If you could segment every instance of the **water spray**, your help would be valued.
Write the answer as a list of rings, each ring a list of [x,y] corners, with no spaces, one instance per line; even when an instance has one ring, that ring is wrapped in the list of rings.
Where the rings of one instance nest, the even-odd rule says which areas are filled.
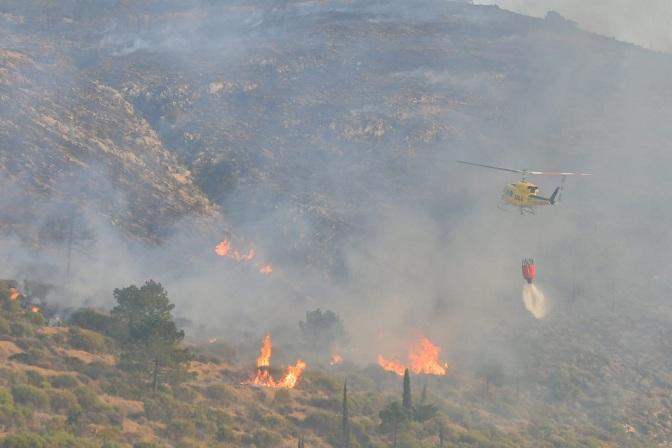
[[[548,304],[545,296],[541,290],[534,283],[536,276],[536,268],[533,258],[522,260],[522,273],[523,277],[528,283],[524,285],[522,293],[523,302],[527,310],[537,319],[542,319],[548,314]]]

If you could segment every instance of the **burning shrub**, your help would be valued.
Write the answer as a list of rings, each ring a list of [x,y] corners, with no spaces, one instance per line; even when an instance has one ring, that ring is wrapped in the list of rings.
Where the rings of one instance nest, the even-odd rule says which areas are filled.
[[[388,360],[382,356],[378,356],[378,363],[384,370],[393,372],[400,376],[404,375],[406,368],[416,374],[422,374],[442,376],[447,374],[448,365],[440,362],[439,357],[441,349],[433,344],[428,338],[422,336],[410,346],[408,354],[408,364],[403,364],[395,360]]]
[[[270,360],[272,353],[272,342],[270,334],[266,334],[261,349],[260,355],[257,361],[257,371],[254,378],[242,383],[246,384],[272,388],[279,388],[292,389],[297,385],[303,372],[307,366],[305,362],[299,360],[293,365],[288,367],[282,377],[277,380],[271,375],[270,368]]]

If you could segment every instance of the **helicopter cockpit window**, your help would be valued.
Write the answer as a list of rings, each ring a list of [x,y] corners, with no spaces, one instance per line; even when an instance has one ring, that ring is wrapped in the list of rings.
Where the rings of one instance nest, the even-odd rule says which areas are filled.
[[[538,187],[534,186],[528,186],[528,189],[530,193],[536,193],[536,192],[538,189]]]

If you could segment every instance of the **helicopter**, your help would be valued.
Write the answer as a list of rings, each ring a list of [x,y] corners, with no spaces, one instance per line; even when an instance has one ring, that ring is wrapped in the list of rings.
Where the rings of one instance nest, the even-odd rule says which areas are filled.
[[[481,164],[463,161],[456,161],[459,163],[479,167],[508,172],[517,173],[522,175],[521,181],[509,184],[504,189],[502,195],[502,199],[505,204],[519,208],[521,215],[525,213],[535,214],[535,208],[540,206],[553,205],[560,201],[565,181],[567,176],[591,176],[587,173],[541,171],[526,169],[512,169]],[[562,176],[561,186],[556,187],[550,197],[546,197],[539,195],[539,187],[527,180],[528,175],[551,176]]]

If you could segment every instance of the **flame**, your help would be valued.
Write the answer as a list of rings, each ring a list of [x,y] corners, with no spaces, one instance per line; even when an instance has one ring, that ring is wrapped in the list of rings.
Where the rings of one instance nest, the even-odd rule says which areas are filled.
[[[408,364],[405,365],[395,360],[388,360],[382,356],[378,356],[378,363],[384,370],[393,372],[401,376],[404,374],[405,367],[415,374],[422,374],[442,376],[446,375],[448,367],[446,363],[440,364],[439,357],[441,349],[433,344],[428,338],[422,336],[418,341],[411,346],[408,355]]]
[[[441,364],[439,361],[440,348],[432,344],[426,337],[422,336],[409,354],[410,369],[416,374],[420,373],[430,375],[436,375],[441,376],[446,375],[448,364]]]
[[[224,240],[217,244],[215,248],[215,252],[218,256],[225,257],[227,256],[230,249],[230,244],[228,240]]]
[[[270,366],[270,358],[272,354],[272,342],[270,334],[267,334],[264,338],[261,349],[259,358],[257,358],[257,368],[268,367]]]
[[[219,256],[229,258],[237,262],[244,263],[251,263],[263,274],[269,274],[273,272],[273,267],[269,264],[262,264],[255,261],[256,253],[255,248],[250,248],[247,252],[243,252],[233,249],[230,241],[226,239],[218,243],[215,247],[215,253]]]
[[[271,388],[278,388],[291,389],[295,387],[307,365],[304,361],[299,360],[293,365],[288,367],[281,379],[276,381],[272,376],[270,372],[270,360],[272,353],[272,342],[270,334],[267,334],[263,341],[259,356],[256,362],[257,368],[257,372],[254,378],[242,383],[245,384],[254,385]]]
[[[37,313],[40,312],[40,308],[37,306],[32,306],[31,308],[31,312],[33,313]]]
[[[216,338],[211,338],[209,339],[208,340],[208,344],[212,344],[216,343],[218,339]]]
[[[17,289],[12,287],[13,288],[9,288],[8,295],[10,300],[15,301],[19,299],[20,298],[20,294],[18,290]]]
[[[339,365],[343,363],[343,357],[340,355],[336,353],[334,353],[331,358],[330,365],[334,366],[335,365]]]
[[[400,376],[403,376],[406,366],[402,364],[395,360],[388,360],[379,354],[378,358],[378,362],[379,366],[383,368],[384,370],[393,372]]]

